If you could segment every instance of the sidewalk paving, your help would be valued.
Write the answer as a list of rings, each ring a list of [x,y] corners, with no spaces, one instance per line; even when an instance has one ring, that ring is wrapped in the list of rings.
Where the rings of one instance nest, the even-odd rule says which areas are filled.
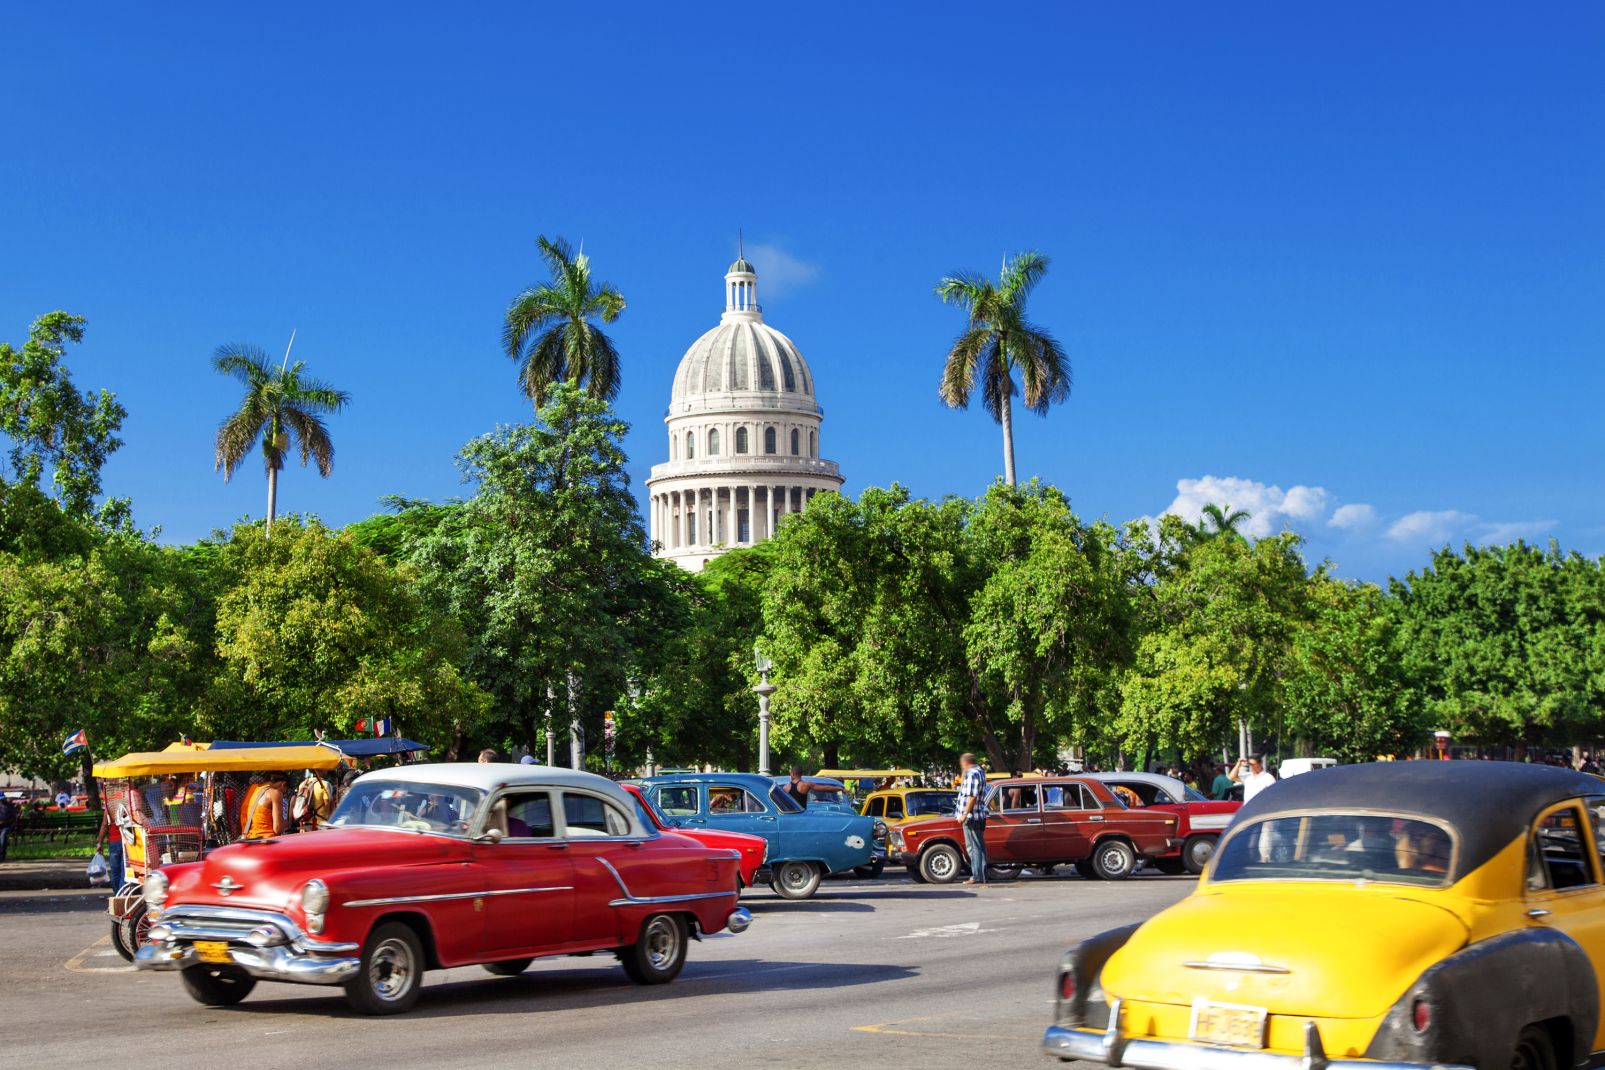
[[[107,894],[105,886],[91,887],[85,875],[88,858],[65,858],[37,860],[9,860],[0,864],[0,895],[25,892],[34,893],[48,891],[63,894]]]

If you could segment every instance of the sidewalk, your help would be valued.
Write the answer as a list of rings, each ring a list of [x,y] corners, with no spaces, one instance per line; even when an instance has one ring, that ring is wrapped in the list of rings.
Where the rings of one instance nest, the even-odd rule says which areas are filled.
[[[109,894],[104,886],[91,887],[85,875],[88,858],[69,858],[40,860],[10,860],[0,864],[0,894],[11,898],[17,893],[51,892],[64,895]]]

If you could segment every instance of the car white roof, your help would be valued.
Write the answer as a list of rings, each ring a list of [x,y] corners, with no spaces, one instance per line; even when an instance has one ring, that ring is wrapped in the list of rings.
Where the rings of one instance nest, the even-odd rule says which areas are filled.
[[[1102,772],[1078,774],[1088,778],[1106,782],[1141,782],[1161,787],[1178,800],[1186,798],[1186,786],[1179,780],[1162,774],[1134,771],[1127,772]]]
[[[582,788],[614,798],[627,807],[633,806],[627,795],[613,781],[598,775],[568,768],[510,763],[418,763],[372,770],[358,780],[381,780],[466,787],[488,792],[503,786],[549,786]]]

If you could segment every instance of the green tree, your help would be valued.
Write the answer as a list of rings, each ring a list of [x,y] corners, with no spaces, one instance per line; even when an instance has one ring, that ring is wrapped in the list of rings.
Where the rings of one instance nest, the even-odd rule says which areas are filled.
[[[563,381],[585,386],[592,397],[609,401],[616,397],[621,383],[620,357],[612,340],[591,321],[612,324],[625,309],[625,298],[613,285],[593,282],[590,259],[582,252],[578,253],[562,238],[550,240],[541,235],[536,243],[550,274],[549,281],[525,289],[515,297],[504,316],[503,343],[507,356],[517,363],[519,385],[538,410],[546,407],[554,385]]]
[[[101,469],[108,457],[123,444],[117,433],[128,413],[111,392],[79,393],[63,360],[67,344],[83,341],[85,319],[58,310],[42,316],[31,325],[28,341],[18,350],[0,341],[0,431],[11,440],[8,461],[17,482],[39,487],[48,468],[56,498],[65,512],[74,517],[89,517],[101,492]],[[126,517],[127,502],[108,503],[107,520],[113,523]]]
[[[1546,550],[1519,542],[1511,546],[1447,548],[1434,553],[1430,566],[1392,583],[1405,665],[1424,707],[1437,724],[1468,742],[1523,747],[1544,743],[1559,744],[1601,736],[1601,715],[1605,710],[1605,579],[1601,559],[1563,553],[1553,544]]]
[[[977,273],[961,273],[942,279],[935,291],[943,302],[964,309],[968,322],[947,355],[938,395],[950,407],[967,408],[978,385],[984,408],[1002,428],[1004,444],[1004,481],[1010,486],[1016,485],[1011,399],[1019,392],[1028,410],[1044,416],[1051,404],[1068,399],[1072,382],[1069,358],[1051,334],[1026,319],[1026,301],[1049,267],[1048,257],[1029,251],[1004,263],[997,283]],[[1019,371],[1019,387],[1013,376]]]
[[[302,466],[315,457],[319,474],[326,479],[332,474],[334,448],[322,416],[340,411],[350,400],[349,394],[303,374],[304,360],[288,365],[288,353],[278,369],[274,369],[268,355],[253,346],[230,344],[218,348],[212,362],[216,371],[234,377],[246,390],[239,408],[219,426],[215,442],[215,463],[228,479],[260,438],[268,485],[267,532],[276,518],[278,474],[292,448],[298,446]]]
[[[1251,519],[1251,514],[1242,510],[1234,510],[1228,505],[1224,506],[1210,503],[1202,507],[1198,523],[1186,525],[1187,541],[1195,543],[1223,537],[1242,540],[1246,537],[1239,530],[1240,526]]]
[[[250,739],[309,739],[314,731],[351,732],[357,721],[391,717],[403,732],[438,746],[446,743],[460,724],[473,728],[484,709],[485,697],[457,669],[463,654],[463,636],[455,621],[434,611],[418,594],[412,569],[392,567],[348,536],[290,517],[271,541],[264,527],[241,525],[220,548],[215,562],[221,590],[216,602],[216,650],[222,662],[199,729],[214,736]]]

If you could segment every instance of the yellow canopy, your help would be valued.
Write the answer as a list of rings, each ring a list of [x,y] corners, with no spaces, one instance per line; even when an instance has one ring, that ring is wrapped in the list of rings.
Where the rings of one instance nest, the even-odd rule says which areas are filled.
[[[239,771],[290,771],[300,769],[331,770],[341,765],[343,757],[339,751],[328,747],[314,745],[214,750],[193,750],[180,747],[159,752],[136,752],[125,755],[113,762],[96,764],[93,769],[94,777],[110,779],[143,776],[160,776],[173,773]]]
[[[825,778],[841,780],[852,780],[919,777],[923,774],[913,769],[891,769],[873,770],[855,769],[853,770],[821,770],[814,775]]]
[[[192,753],[198,751],[205,751],[210,747],[210,743],[175,741],[164,748],[164,752],[183,752]]]

